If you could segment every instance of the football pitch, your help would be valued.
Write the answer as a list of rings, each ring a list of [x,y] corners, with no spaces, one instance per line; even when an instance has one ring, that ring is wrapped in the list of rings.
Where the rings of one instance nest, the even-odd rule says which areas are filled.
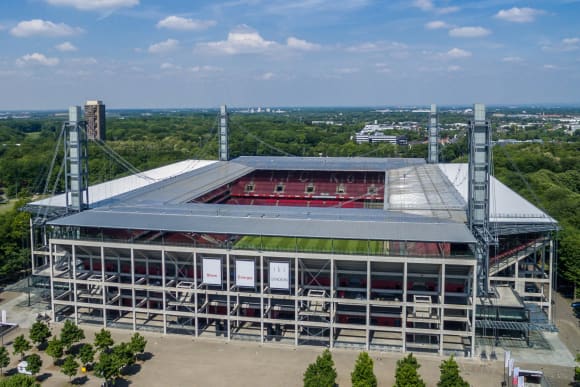
[[[338,239],[304,238],[262,236],[244,236],[235,244],[234,249],[240,249],[272,251],[290,251],[313,252],[323,252],[343,254],[363,254],[382,255],[388,248],[387,242],[377,241]]]

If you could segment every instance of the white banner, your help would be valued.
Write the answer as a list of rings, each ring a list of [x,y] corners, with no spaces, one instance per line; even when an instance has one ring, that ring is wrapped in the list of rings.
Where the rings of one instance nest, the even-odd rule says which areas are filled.
[[[255,261],[251,260],[236,260],[236,286],[241,287],[255,287]]]
[[[508,375],[511,376],[512,376],[514,365],[514,360],[512,357],[508,362]]]
[[[511,359],[511,352],[509,351],[505,351],[504,354],[504,368],[508,368],[509,364],[509,360]]]
[[[203,283],[207,285],[222,285],[222,270],[221,259],[209,258],[203,258]]]
[[[519,376],[518,379],[518,387],[525,387],[525,380],[524,376]]]
[[[271,289],[275,289],[290,290],[290,262],[269,262],[269,284]]]

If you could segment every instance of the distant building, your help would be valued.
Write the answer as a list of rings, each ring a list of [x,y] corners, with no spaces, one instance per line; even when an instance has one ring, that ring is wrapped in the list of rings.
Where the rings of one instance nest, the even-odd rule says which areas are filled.
[[[71,124],[76,123],[82,120],[82,116],[81,107],[79,106],[70,106],[69,109],[68,118],[69,116],[69,121]]]
[[[106,137],[105,104],[99,100],[88,100],[85,105],[85,115],[87,136],[89,140],[99,140],[104,141]]]

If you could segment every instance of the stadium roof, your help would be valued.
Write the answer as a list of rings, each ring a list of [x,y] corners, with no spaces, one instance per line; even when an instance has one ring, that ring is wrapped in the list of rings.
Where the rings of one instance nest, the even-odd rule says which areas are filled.
[[[55,219],[48,224],[89,227],[135,229],[150,229],[162,231],[208,232],[235,234],[332,238],[421,241],[442,241],[472,243],[474,239],[466,224],[467,180],[467,164],[426,164],[423,159],[256,157],[240,157],[229,162],[189,160],[142,173],[156,180],[133,176],[90,187],[91,210]],[[384,209],[363,209],[232,205],[195,203],[195,199],[253,171],[269,169],[295,171],[305,170],[328,171],[385,171]],[[555,221],[492,177],[491,194],[491,221],[509,224],[539,224],[543,227],[554,228]],[[35,202],[31,206],[43,206],[56,203],[64,205],[64,194],[59,197]]]

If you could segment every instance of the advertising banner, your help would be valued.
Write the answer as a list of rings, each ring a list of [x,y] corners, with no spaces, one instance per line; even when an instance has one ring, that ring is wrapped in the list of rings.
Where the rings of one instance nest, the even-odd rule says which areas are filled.
[[[255,260],[236,260],[236,286],[241,287],[255,287]]]
[[[207,285],[222,285],[222,270],[221,259],[211,258],[203,258],[203,283]]]
[[[271,289],[290,290],[290,262],[269,262],[269,284]]]

